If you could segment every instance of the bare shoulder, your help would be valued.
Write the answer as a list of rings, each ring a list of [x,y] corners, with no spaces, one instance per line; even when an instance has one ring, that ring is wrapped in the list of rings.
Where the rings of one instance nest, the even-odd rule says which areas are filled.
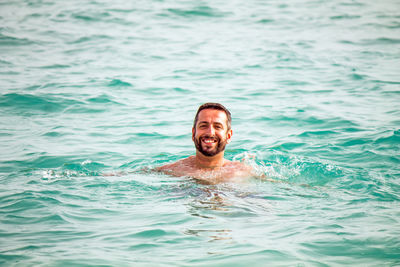
[[[175,162],[173,163],[165,164],[165,165],[157,167],[156,168],[157,171],[161,171],[161,172],[172,169],[177,165],[177,162]]]
[[[182,159],[175,162],[164,165],[156,168],[156,171],[167,173],[173,173],[177,171],[178,170],[182,169],[183,166],[187,166],[191,164],[189,163],[193,160],[192,157],[187,157],[189,158]]]
[[[227,167],[232,168],[239,171],[250,171],[248,172],[254,171],[253,167],[243,162],[239,161],[230,161],[227,163]]]
[[[272,182],[279,182],[268,177],[267,176],[264,172],[257,171],[255,168],[250,165],[249,165],[244,162],[238,161],[234,161],[236,162],[231,162],[237,167],[235,167],[238,172],[240,172],[244,174],[248,174],[250,176],[254,178],[257,178],[261,180]]]
[[[263,172],[261,172],[250,165],[245,163],[246,162],[239,161],[235,161],[230,163],[231,165],[231,169],[235,170],[236,174],[245,176],[250,177],[256,178],[262,180],[272,182],[277,182],[277,181],[270,178],[266,176],[267,175]]]

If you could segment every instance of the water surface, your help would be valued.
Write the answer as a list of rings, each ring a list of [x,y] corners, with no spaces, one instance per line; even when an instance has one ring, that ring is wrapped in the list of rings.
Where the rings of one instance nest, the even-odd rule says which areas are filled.
[[[400,3],[391,0],[373,1],[227,1],[57,1],[16,0],[0,3],[0,212],[0,264],[7,266],[98,266],[139,266],[144,265],[173,266],[294,266],[396,266],[400,264],[400,192],[400,72]],[[277,183],[254,179],[242,184],[201,185],[188,178],[174,178],[147,170],[192,155],[191,127],[197,106],[208,101],[220,102],[231,110],[233,117],[233,142],[227,147],[226,158],[233,160],[244,159]]]

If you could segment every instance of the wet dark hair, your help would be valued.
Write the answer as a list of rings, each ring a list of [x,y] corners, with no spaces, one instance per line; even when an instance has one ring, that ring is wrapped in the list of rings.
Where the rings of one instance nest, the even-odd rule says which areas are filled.
[[[227,130],[230,130],[231,128],[231,114],[228,109],[223,106],[222,104],[216,103],[207,103],[203,104],[198,108],[194,121],[193,127],[195,128],[198,120],[199,112],[205,109],[211,109],[224,111],[227,117]]]

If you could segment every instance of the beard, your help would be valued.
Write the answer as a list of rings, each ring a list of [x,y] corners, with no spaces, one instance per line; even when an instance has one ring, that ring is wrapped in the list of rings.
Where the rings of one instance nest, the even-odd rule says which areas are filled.
[[[198,138],[194,138],[194,141],[196,149],[205,156],[212,157],[210,156],[214,156],[221,152],[225,150],[225,147],[227,143],[225,139],[223,140],[216,136],[211,138],[217,139],[216,140],[217,145],[211,150],[206,149],[208,150],[203,149],[201,142],[201,139],[206,138],[210,138],[210,136],[206,135]]]

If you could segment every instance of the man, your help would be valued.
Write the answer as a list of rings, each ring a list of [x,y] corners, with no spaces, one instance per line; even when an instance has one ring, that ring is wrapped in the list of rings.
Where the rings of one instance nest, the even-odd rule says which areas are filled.
[[[192,132],[192,139],[196,148],[196,154],[187,158],[178,161],[174,163],[165,165],[157,168],[157,170],[173,176],[187,176],[197,179],[202,182],[214,184],[215,183],[231,181],[239,181],[256,175],[253,168],[241,162],[233,162],[224,158],[225,146],[231,142],[232,135],[231,122],[231,114],[224,106],[218,103],[205,103],[199,107],[195,117]]]

